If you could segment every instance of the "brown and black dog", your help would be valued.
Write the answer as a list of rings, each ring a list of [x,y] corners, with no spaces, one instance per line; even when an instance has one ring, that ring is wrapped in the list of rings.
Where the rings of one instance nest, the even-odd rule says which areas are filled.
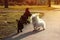
[[[29,22],[28,17],[30,17],[32,15],[29,10],[29,8],[26,8],[25,12],[20,18],[20,20],[16,20],[18,23],[18,28],[17,32],[19,33],[19,31],[22,32],[23,27],[24,29],[24,24],[30,23],[30,20]]]

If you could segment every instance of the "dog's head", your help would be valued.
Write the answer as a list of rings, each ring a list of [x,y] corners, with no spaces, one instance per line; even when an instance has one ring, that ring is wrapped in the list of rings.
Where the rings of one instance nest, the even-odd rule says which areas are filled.
[[[34,18],[39,17],[39,13],[35,13],[34,15],[33,13],[31,17]]]

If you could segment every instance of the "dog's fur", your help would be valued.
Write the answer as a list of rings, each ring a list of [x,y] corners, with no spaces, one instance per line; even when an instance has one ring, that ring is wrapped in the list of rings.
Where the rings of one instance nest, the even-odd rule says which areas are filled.
[[[21,20],[16,20],[18,24],[17,25],[17,33],[19,33],[19,31],[22,32],[22,30],[24,27],[24,26]]]
[[[38,15],[40,14],[32,14],[31,19],[31,21],[34,27],[34,30],[40,30],[40,25],[43,29],[43,31],[46,27],[46,25],[45,21],[40,18],[39,17]]]
[[[24,24],[29,24],[30,22],[28,19],[29,16],[31,16],[31,15],[27,16],[26,15],[22,15],[20,19],[18,20],[16,20],[18,24],[17,29],[18,27],[17,31],[19,34],[19,30],[21,33],[23,28],[24,28]]]
[[[30,23],[28,19],[29,15],[28,17],[24,15],[22,15],[20,19],[21,21],[22,19],[23,24],[27,24]]]

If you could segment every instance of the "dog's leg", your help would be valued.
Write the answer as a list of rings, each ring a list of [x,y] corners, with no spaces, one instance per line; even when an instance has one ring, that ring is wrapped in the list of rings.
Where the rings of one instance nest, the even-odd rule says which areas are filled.
[[[22,32],[22,29],[19,31]]]
[[[40,30],[40,27],[38,27],[37,30]]]
[[[37,29],[36,25],[35,27],[34,25],[34,31],[38,30]]]
[[[27,20],[28,25],[29,23],[31,22]]]
[[[19,27],[17,30],[17,33],[19,33]]]
[[[45,30],[45,25],[42,25],[43,30]]]

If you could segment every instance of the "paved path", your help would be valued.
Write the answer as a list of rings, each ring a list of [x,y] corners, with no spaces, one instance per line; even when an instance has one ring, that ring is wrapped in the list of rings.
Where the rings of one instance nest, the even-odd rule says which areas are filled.
[[[51,7],[58,8],[60,8],[60,5],[51,5]]]
[[[47,26],[46,25],[46,30],[38,32],[33,32],[32,29],[33,31],[33,26],[30,24],[25,26],[24,30],[23,31],[23,32],[9,38],[5,39],[6,40],[60,40],[60,11],[54,10],[50,11],[44,11],[45,14],[43,18],[46,22]]]

